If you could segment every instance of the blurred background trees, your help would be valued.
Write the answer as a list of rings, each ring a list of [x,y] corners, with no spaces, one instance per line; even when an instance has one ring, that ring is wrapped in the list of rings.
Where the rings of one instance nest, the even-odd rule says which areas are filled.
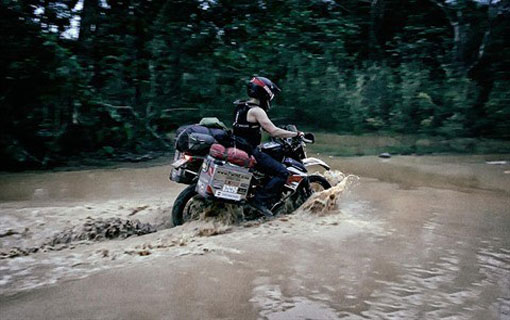
[[[271,114],[282,123],[294,123],[310,130],[357,134],[373,132],[510,139],[510,0],[361,0],[357,1],[333,0],[267,0],[257,1],[235,0],[121,0],[0,0],[0,53],[1,57],[0,102],[0,152],[4,168],[48,166],[85,152],[98,152],[104,155],[129,152],[143,153],[149,150],[168,150],[171,144],[166,135],[181,124],[198,121],[202,116],[217,116],[227,123],[231,121],[234,100],[245,96],[245,84],[252,75],[268,76],[284,90]]]

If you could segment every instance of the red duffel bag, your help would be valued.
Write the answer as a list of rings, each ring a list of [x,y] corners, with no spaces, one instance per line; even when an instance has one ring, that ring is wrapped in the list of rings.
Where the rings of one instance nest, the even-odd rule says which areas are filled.
[[[225,160],[231,163],[241,166],[250,168],[254,166],[256,162],[253,156],[249,156],[246,152],[237,148],[226,148],[222,145],[218,144],[213,144],[210,149],[209,154],[216,159]]]
[[[226,148],[223,145],[219,144],[213,144],[210,148],[209,153],[211,156],[217,159],[224,160],[226,160],[227,156]]]
[[[250,168],[254,166],[256,162],[254,157],[253,156],[249,156],[246,152],[240,149],[236,148],[228,148],[227,151],[227,161],[234,164],[241,166]]]

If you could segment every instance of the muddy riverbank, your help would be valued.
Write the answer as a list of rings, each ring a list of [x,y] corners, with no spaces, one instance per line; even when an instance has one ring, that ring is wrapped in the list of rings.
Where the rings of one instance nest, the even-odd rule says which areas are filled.
[[[137,237],[96,242],[76,243],[69,247],[37,252],[29,255],[0,260],[0,318],[5,319],[31,318],[200,319],[374,319],[387,318],[410,319],[504,319],[510,316],[510,191],[510,155],[481,156],[399,157],[383,160],[375,157],[325,158],[334,168],[361,176],[361,183],[340,198],[338,212],[320,217],[303,212],[263,223],[254,222],[230,226],[199,223],[169,229],[169,211],[172,201],[183,187],[168,181],[168,166],[87,170],[55,173],[5,174],[0,178],[0,230],[15,232],[0,238],[0,250],[40,244],[66,228],[83,225],[88,219],[134,219],[156,226],[157,232]]]

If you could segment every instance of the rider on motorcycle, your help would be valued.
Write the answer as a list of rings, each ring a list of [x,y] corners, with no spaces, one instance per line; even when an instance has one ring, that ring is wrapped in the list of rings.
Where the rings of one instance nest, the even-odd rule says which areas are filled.
[[[250,99],[242,101],[235,101],[236,106],[234,116],[233,132],[235,136],[243,139],[246,143],[248,151],[254,156],[257,162],[257,168],[272,177],[266,185],[256,193],[250,204],[268,217],[272,216],[272,212],[268,208],[272,200],[278,197],[287,180],[289,173],[284,165],[267,154],[261,151],[258,146],[261,142],[262,135],[260,130],[263,129],[273,137],[284,138],[303,136],[303,132],[293,132],[276,127],[268,117],[267,112],[271,107],[270,101],[281,91],[270,79],[262,77],[253,77],[247,85],[247,92]]]

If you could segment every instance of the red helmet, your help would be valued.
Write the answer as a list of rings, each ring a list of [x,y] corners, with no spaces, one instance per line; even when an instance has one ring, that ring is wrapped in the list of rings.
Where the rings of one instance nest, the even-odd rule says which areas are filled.
[[[259,100],[263,109],[267,110],[271,108],[270,102],[281,90],[270,80],[264,77],[253,77],[249,83],[248,82],[247,88],[248,96],[255,98]]]

